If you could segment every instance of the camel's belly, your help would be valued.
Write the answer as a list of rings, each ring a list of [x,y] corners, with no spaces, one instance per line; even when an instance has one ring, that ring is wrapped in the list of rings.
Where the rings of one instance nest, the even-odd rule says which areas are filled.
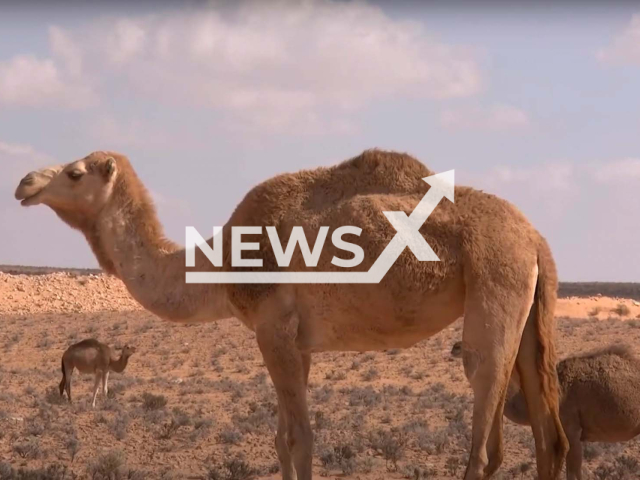
[[[582,418],[582,428],[583,426],[582,440],[590,442],[623,442],[628,441],[637,436],[640,431],[640,419],[636,414],[624,415],[616,415],[608,405],[604,409],[608,412],[600,418],[592,414],[589,418]]]
[[[448,290],[439,295],[428,296],[418,295],[398,299],[390,298],[372,288],[368,293],[366,288],[350,290],[350,295],[325,295],[320,291],[298,298],[300,302],[300,322],[297,343],[301,350],[312,351],[357,351],[380,350],[395,348],[408,348],[420,341],[437,333],[460,317],[463,313],[464,293],[458,289]],[[368,296],[359,297],[358,292]],[[337,289],[328,293],[336,293]]]
[[[635,425],[624,425],[619,429],[614,429],[610,426],[600,429],[584,432],[582,436],[582,441],[593,442],[603,442],[612,443],[625,442],[631,440],[637,436],[640,430],[639,426]]]
[[[91,367],[81,368],[80,368],[77,366],[75,366],[75,369],[79,372],[83,374],[91,374],[96,372],[96,369]]]
[[[436,334],[457,319],[456,318],[443,322],[441,328],[409,329],[400,329],[384,332],[368,331],[358,328],[353,329],[343,328],[316,329],[316,334],[311,338],[300,336],[297,343],[301,350],[314,352],[333,351],[367,351],[384,350],[398,348],[409,348],[424,339]]]
[[[612,363],[608,364],[603,361],[583,367],[583,372],[588,372],[566,387],[571,394],[564,402],[570,407],[576,408],[582,430],[581,440],[595,442],[618,442],[627,441],[635,437],[640,430],[640,416],[638,408],[636,393],[640,387],[640,382],[637,381],[637,373],[632,371],[628,365]],[[610,371],[603,371],[604,367]]]

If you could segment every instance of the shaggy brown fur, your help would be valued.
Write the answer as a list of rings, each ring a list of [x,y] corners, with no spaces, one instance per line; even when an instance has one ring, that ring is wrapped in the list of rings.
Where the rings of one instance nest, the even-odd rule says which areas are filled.
[[[52,180],[31,172],[38,181],[17,188],[16,197],[28,205],[43,203],[54,209],[63,220],[84,232],[103,268],[122,279],[135,299],[152,312],[174,321],[208,321],[235,316],[256,333],[257,341],[277,392],[280,406],[276,447],[284,479],[311,479],[312,438],[305,393],[312,352],[335,350],[368,350],[408,347],[434,334],[464,314],[464,365],[475,395],[472,444],[465,480],[491,477],[502,461],[502,409],[510,373],[516,367],[533,414],[539,477],[544,480],[558,478],[568,445],[559,420],[553,318],[557,284],[555,265],[546,242],[517,209],[504,200],[468,187],[455,187],[455,204],[443,199],[419,231],[440,258],[440,262],[419,262],[407,248],[379,284],[211,285],[185,284],[185,251],[165,239],[146,191],[125,156],[112,152],[97,152],[63,167]],[[365,260],[354,271],[367,271],[396,233],[382,211],[403,211],[409,215],[430,187],[421,179],[434,173],[408,154],[371,150],[335,166],[276,176],[251,189],[223,228],[223,267],[214,267],[198,249],[196,253],[196,271],[251,270],[230,266],[231,226],[275,226],[284,248],[294,225],[302,226],[312,246],[321,226],[356,226],[362,228],[361,236],[349,240],[365,248]],[[243,258],[263,258],[263,270],[278,270],[267,234],[243,240],[259,242],[260,250],[243,252]],[[331,263],[332,256],[346,257],[327,240],[317,267],[318,272],[342,270]],[[299,248],[286,270],[307,270]]]
[[[578,480],[582,479],[582,442],[617,442],[628,441],[640,434],[640,407],[637,402],[640,395],[640,362],[628,345],[614,345],[566,358],[558,363],[557,368],[561,391],[561,402],[560,409],[563,426],[570,442],[570,448],[567,459],[567,480]],[[509,390],[503,414],[513,422],[523,425],[530,425],[526,401],[520,389],[512,385]],[[456,342],[452,349],[452,356],[460,357],[461,342]]]
[[[105,398],[108,391],[108,377],[110,371],[121,373],[126,368],[130,356],[136,352],[135,347],[126,345],[123,349],[119,358],[115,359],[115,354],[112,348],[94,339],[86,339],[70,346],[63,354],[61,363],[62,377],[59,387],[60,395],[63,396],[65,389],[70,403],[71,401],[71,379],[74,369],[82,373],[95,374],[95,381],[92,405],[95,407],[96,400],[99,389],[99,384],[102,383],[102,388]]]

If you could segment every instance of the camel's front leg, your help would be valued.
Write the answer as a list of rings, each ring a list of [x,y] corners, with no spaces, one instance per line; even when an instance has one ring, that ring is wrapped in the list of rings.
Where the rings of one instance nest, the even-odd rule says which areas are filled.
[[[284,480],[295,480],[296,478],[295,470],[287,442],[287,419],[286,412],[284,407],[279,407],[278,416],[278,424],[275,444],[278,457],[281,468],[282,476]],[[302,357],[305,381],[305,387],[307,386],[310,367],[310,363],[311,357],[309,353],[303,353]],[[279,399],[279,404],[282,404]]]
[[[287,416],[279,395],[278,396],[278,420],[277,431],[275,439],[275,446],[282,475],[283,480],[296,480],[296,475],[290,451],[287,442]]]
[[[259,326],[256,331],[258,343],[278,396],[279,419],[276,440],[276,448],[281,466],[283,480],[312,480],[312,462],[313,436],[309,420],[306,397],[306,386],[310,363],[310,355],[299,351],[295,343],[295,328],[290,327],[297,324],[297,319],[285,318],[274,323],[265,323]]]

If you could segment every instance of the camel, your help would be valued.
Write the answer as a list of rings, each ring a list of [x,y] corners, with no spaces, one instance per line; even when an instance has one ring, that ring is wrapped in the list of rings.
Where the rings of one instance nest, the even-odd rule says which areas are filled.
[[[108,379],[110,371],[121,373],[127,366],[130,356],[136,352],[135,347],[127,345],[123,347],[120,357],[116,360],[114,350],[107,345],[94,339],[87,339],[69,346],[63,355],[61,363],[62,379],[59,385],[60,395],[63,396],[66,389],[68,400],[71,404],[71,379],[74,368],[82,373],[95,375],[94,392],[91,406],[95,407],[100,384],[102,384],[103,394],[106,398],[108,391]]]
[[[186,271],[230,272],[239,271],[309,271],[298,248],[287,267],[279,267],[267,235],[255,239],[259,249],[242,251],[242,259],[263,259],[262,268],[232,265],[231,242],[232,226],[275,226],[283,248],[294,226],[301,226],[307,238],[318,238],[320,226],[356,226],[362,230],[356,241],[366,253],[364,261],[349,270],[366,272],[395,235],[395,229],[382,212],[387,211],[410,213],[432,187],[422,179],[434,173],[409,154],[373,149],[336,165],[274,176],[250,190],[222,228],[223,261],[217,267],[196,247],[194,267],[186,267],[186,250],[165,238],[151,198],[125,155],[101,150],[62,166],[52,179],[36,171],[24,176],[14,195],[25,206],[46,204],[67,224],[83,233],[103,270],[121,279],[134,299],[155,315],[174,322],[203,322],[235,317],[252,330],[277,393],[279,409],[275,447],[284,480],[311,480],[313,437],[309,419],[306,393],[312,353],[328,351],[359,351],[407,348],[443,329],[464,314],[464,365],[474,393],[472,443],[464,479],[475,480],[491,477],[503,461],[502,410],[511,373],[516,367],[527,399],[537,451],[537,470],[541,480],[558,479],[569,446],[559,418],[554,323],[557,280],[555,264],[547,242],[516,207],[501,199],[469,187],[455,186],[455,202],[441,201],[419,230],[440,261],[420,261],[406,248],[378,284],[281,284],[185,283]],[[334,256],[344,260],[345,252],[328,243],[322,250],[314,271],[345,271],[331,261]]]
[[[558,363],[557,368],[561,391],[560,412],[563,428],[568,438],[570,446],[567,457],[566,480],[582,480],[582,442],[621,442],[630,440],[640,434],[640,408],[637,401],[640,391],[640,359],[634,356],[630,347],[626,345],[615,345],[566,358]],[[530,425],[525,398],[522,391],[511,383],[504,409],[504,416],[515,423],[526,426]],[[452,356],[461,357],[461,342],[457,342],[452,349]]]

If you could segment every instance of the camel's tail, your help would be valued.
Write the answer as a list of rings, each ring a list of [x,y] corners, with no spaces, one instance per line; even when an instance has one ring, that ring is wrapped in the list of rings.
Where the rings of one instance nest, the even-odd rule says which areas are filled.
[[[64,360],[62,360],[61,363],[61,369],[63,377],[59,385],[60,395],[61,396],[63,396],[66,382],[66,373],[64,364]]]
[[[541,480],[553,480],[559,478],[568,449],[568,442],[561,423],[559,413],[559,384],[556,370],[555,325],[554,313],[557,294],[557,276],[554,261],[546,241],[541,238],[538,254],[538,275],[533,304],[523,334],[517,358],[517,367],[522,388],[526,401],[532,428],[536,443],[538,470]]]

